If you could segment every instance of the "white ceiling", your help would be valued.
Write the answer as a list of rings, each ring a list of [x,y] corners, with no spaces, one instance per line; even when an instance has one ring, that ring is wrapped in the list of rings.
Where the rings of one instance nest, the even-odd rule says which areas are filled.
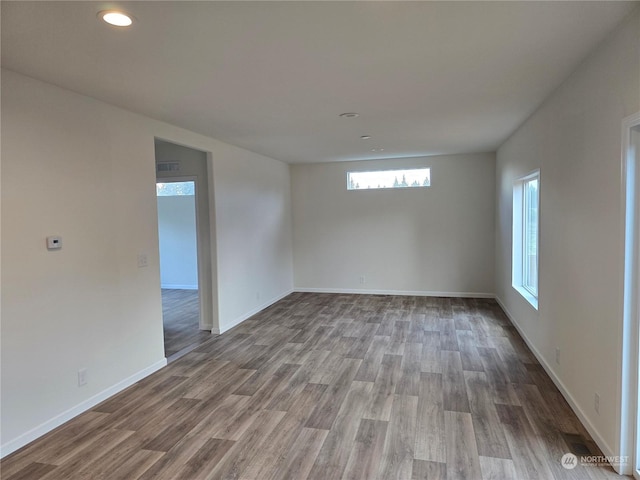
[[[639,2],[259,2],[26,2],[1,1],[2,66],[152,117],[291,163],[331,161],[453,153],[494,151]],[[137,17],[134,27],[124,30],[105,25],[95,14],[103,8],[118,6]],[[359,119],[338,118],[342,112],[359,112]],[[384,147],[384,152],[371,152],[373,147]],[[364,134],[374,137],[368,141],[358,138]]]

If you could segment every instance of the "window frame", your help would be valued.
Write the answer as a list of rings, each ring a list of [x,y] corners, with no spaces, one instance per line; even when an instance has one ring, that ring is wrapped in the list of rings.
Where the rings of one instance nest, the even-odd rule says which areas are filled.
[[[540,251],[539,247],[540,233],[540,189],[541,183],[540,170],[538,169],[524,176],[519,178],[514,182],[513,197],[513,241],[512,286],[517,291],[538,311],[539,281],[539,267]],[[529,252],[531,234],[529,229],[531,210],[531,199],[527,191],[532,181],[537,181],[536,209],[535,258],[536,277],[535,288],[530,284],[530,265]]]
[[[431,175],[432,171],[432,166],[416,166],[414,167],[384,169],[358,170],[347,170],[345,173],[346,188],[348,192],[355,191],[404,190],[413,189],[430,188],[432,179]],[[350,188],[350,174],[374,173],[395,172],[402,172],[411,171],[413,170],[424,170],[428,171],[429,185],[420,184],[418,185],[406,185],[394,187],[395,186],[387,187],[372,187]]]
[[[537,298],[538,294],[538,276],[537,274],[539,262],[539,253],[538,249],[539,239],[539,174],[534,174],[523,180],[522,184],[523,192],[523,243],[522,247],[523,251],[522,259],[523,263],[522,278],[522,287],[526,289],[531,295]],[[533,181],[537,182],[537,192],[535,205],[536,215],[535,224],[536,222],[536,230],[535,234],[536,238],[535,251],[536,274],[535,291],[530,284],[530,263],[528,260],[528,253],[530,249],[530,242],[531,234],[528,228],[530,226],[531,204],[528,187]]]

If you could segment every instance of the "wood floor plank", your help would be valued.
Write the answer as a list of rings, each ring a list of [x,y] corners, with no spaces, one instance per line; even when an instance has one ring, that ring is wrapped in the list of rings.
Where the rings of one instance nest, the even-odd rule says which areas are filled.
[[[544,392],[546,404],[559,430],[563,432],[580,434],[588,438],[588,433],[585,428],[580,422],[565,399],[539,363],[526,365],[530,377],[541,392]]]
[[[362,363],[358,371],[354,380],[374,382],[380,368],[383,356],[390,342],[390,337],[375,335],[368,350],[365,355]]]
[[[420,389],[420,379],[422,356],[422,344],[418,343],[407,343],[404,348],[404,353],[402,363],[402,375],[396,387],[395,393],[407,395],[418,396]]]
[[[503,364],[496,349],[492,348],[477,347],[478,352],[484,367],[487,379],[491,387],[494,402],[497,403],[511,405],[521,405],[506,372],[506,368]]]
[[[134,433],[130,431],[116,430],[111,429],[102,432],[95,436],[95,441],[86,445],[74,455],[67,459],[54,470],[40,477],[42,480],[54,480],[72,478],[84,478],[79,472],[89,470],[92,463],[100,459],[105,450],[109,450],[119,443],[125,440]]]
[[[446,463],[446,449],[444,419],[442,374],[423,372],[421,376],[420,390],[418,400],[418,407],[416,429],[416,441],[414,455],[415,459],[439,463]]]
[[[522,364],[518,355],[515,351],[511,343],[507,337],[493,337],[492,341],[502,360],[502,364],[505,368],[509,380],[513,383],[533,383],[528,374],[526,367]]]
[[[346,480],[368,480],[375,477],[378,471],[387,432],[388,422],[365,419],[361,419],[354,444],[352,449],[342,478]]]
[[[247,430],[243,434],[238,441],[234,443],[228,451],[223,457],[221,461],[217,463],[206,478],[225,479],[237,479],[241,477],[243,472],[247,467],[251,459],[254,452],[259,449],[261,445],[281,420],[286,412],[272,411],[259,411],[255,420]]]
[[[177,480],[199,480],[208,478],[210,474],[233,446],[235,442],[223,439],[211,438],[192,456],[176,474],[174,478]]]
[[[447,480],[466,480],[472,478],[476,478],[481,470],[478,455],[477,447],[471,414],[457,411],[445,411],[445,425],[447,460]]]
[[[371,394],[373,385],[369,382],[358,382],[354,381],[350,385],[344,400],[341,404],[333,426],[326,438],[310,472],[308,478],[320,480],[340,479],[347,465],[352,447],[355,441],[361,419]]]
[[[136,480],[161,458],[164,456],[165,453],[145,450],[140,450],[135,452],[122,463],[115,468],[111,467],[104,477],[100,477],[96,476],[94,471],[91,472],[91,480]]]
[[[300,434],[307,419],[326,391],[327,385],[307,384],[304,390],[297,397],[295,403],[269,436],[264,443],[264,447],[254,454],[243,474],[247,478],[254,478],[269,477],[272,471],[278,470],[279,464],[285,456],[286,451],[292,448],[294,441]]]
[[[421,344],[424,343],[425,319],[425,314],[421,313],[412,313],[410,317],[410,330],[407,342],[413,343],[417,343]]]
[[[348,393],[352,382],[360,366],[361,360],[353,359],[344,359],[342,362],[341,371],[337,379],[327,390],[318,404],[313,413],[306,423],[305,427],[312,428],[330,430],[332,427],[344,400]]]
[[[488,457],[484,456],[480,456],[480,464],[482,476],[482,480],[501,480],[518,479],[517,473],[513,461],[509,459]]]
[[[518,478],[524,480],[536,480],[542,478],[555,478],[548,464],[547,453],[544,445],[534,431],[527,418],[523,407],[519,406],[496,404],[496,408],[505,432]]]
[[[397,355],[392,355],[384,354],[381,364],[381,367],[374,383],[372,397],[363,418],[376,420],[389,421],[390,419],[395,390],[401,376],[402,357]]]
[[[411,480],[446,480],[446,463],[440,463],[415,459],[414,459],[413,463]]]
[[[444,317],[440,318],[441,326],[440,332],[441,334],[441,346],[442,350],[454,351],[458,351],[459,347],[457,337],[457,332],[455,326],[455,322],[452,318],[448,318]]]
[[[48,464],[61,463],[60,458],[64,456],[68,459],[84,448],[87,443],[91,443],[95,434],[103,429],[108,418],[108,414],[89,411],[77,417],[71,422],[66,423],[48,434],[42,437],[36,442],[26,446],[11,455],[9,461],[3,460],[0,469],[3,476],[10,477],[33,463]]]
[[[313,350],[309,355],[306,360],[291,378],[285,388],[281,389],[271,400],[265,408],[272,410],[289,411],[297,399],[298,395],[302,393],[308,385],[324,385],[311,382],[314,373],[325,361],[330,352],[324,351],[317,351]]]
[[[329,432],[325,430],[307,428],[303,428],[294,442],[296,448],[290,450],[272,474],[270,480],[291,479],[306,479],[308,476]]]
[[[443,373],[443,406],[445,410],[471,413],[469,405],[462,367],[461,359],[459,351],[454,351],[442,350],[441,354]]]
[[[55,465],[47,464],[36,462],[34,462],[29,464],[24,468],[14,473],[13,475],[5,477],[7,480],[30,480],[40,478],[53,471],[58,467]]]
[[[386,351],[386,353],[396,355],[403,355],[405,346],[409,334],[410,322],[402,320],[396,320],[394,323],[390,338],[390,342]]]
[[[473,371],[484,372],[484,366],[477,350],[476,345],[475,336],[471,330],[457,330],[457,338],[460,351],[462,367],[464,371]]]
[[[423,337],[423,347],[421,367],[421,372],[442,373],[441,344],[439,331],[425,331]]]
[[[552,458],[557,459],[561,458],[564,454],[572,451],[571,445],[566,442],[566,433],[558,430],[557,425],[551,415],[547,407],[546,402],[542,397],[536,385],[517,384],[513,386],[519,398],[526,416],[535,433],[542,441],[546,450]],[[574,469],[567,470],[563,468],[559,461],[549,461],[547,463],[551,471],[557,476],[571,480],[578,480],[585,477],[587,474],[584,470],[585,466],[579,466]],[[584,441],[577,440],[578,434],[574,435],[576,442],[584,445]],[[588,455],[592,452],[584,451],[575,453]]]
[[[188,462],[210,439],[208,431],[200,425],[190,432],[177,443],[172,449],[165,453],[161,452],[162,456],[144,472],[139,478],[139,480],[173,479],[179,476]]]
[[[383,455],[380,464],[377,478],[381,480],[389,480],[393,479],[402,480],[411,478],[413,465],[418,401],[417,396],[395,395],[393,402],[387,434],[385,439]]]
[[[501,423],[494,405],[491,391],[489,383],[484,372],[464,372],[465,379],[476,440],[479,455],[489,457],[494,457],[507,459],[511,459],[511,456]]]

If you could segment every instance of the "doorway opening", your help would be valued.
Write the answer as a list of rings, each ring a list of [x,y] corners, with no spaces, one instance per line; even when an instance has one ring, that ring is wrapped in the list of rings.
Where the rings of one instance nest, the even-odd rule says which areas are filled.
[[[200,329],[200,305],[198,273],[197,237],[196,214],[196,189],[195,180],[164,180],[156,185],[157,196],[161,284],[162,296],[165,355],[169,357],[192,345],[201,343],[202,339],[209,339],[208,333]]]
[[[640,480],[640,267],[640,112],[627,118],[623,122],[622,162],[623,180],[624,242],[623,334],[622,343],[621,412],[620,425],[620,450],[621,458],[619,464],[614,466],[619,474],[632,474],[636,480]]]
[[[156,163],[156,182],[159,246],[165,356],[169,362],[176,360],[210,339],[214,323],[213,285],[212,240],[213,236],[209,212],[209,159],[207,153],[161,140],[155,139]]]

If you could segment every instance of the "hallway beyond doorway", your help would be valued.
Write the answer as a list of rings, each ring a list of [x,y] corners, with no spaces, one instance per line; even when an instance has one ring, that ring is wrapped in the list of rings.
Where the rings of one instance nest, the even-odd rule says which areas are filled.
[[[198,290],[162,289],[163,320],[165,356],[171,361],[171,357],[179,353],[186,352],[212,338],[209,331],[199,329],[199,307]]]

